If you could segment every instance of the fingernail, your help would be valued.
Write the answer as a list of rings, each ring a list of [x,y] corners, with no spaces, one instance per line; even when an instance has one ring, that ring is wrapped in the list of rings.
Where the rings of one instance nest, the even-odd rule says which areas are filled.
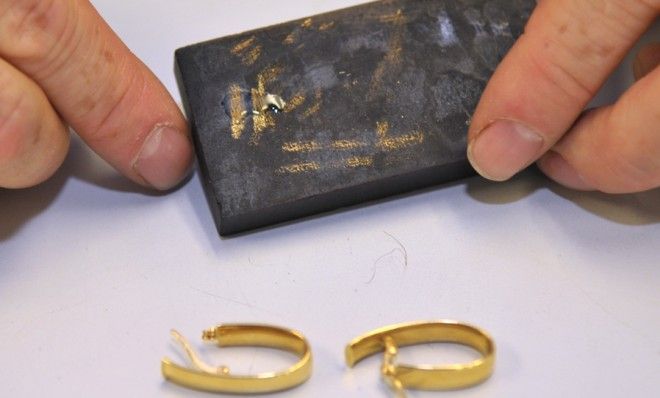
[[[167,190],[177,185],[189,172],[193,156],[192,145],[184,133],[170,126],[157,126],[147,137],[133,164],[134,170],[151,186],[160,190]]]
[[[544,140],[539,134],[521,124],[506,120],[500,120],[491,124],[478,135],[468,146],[468,159],[477,172],[486,178],[497,181],[507,180],[536,160],[544,145]]]
[[[539,160],[538,164],[540,169],[549,177],[560,184],[572,189],[578,190],[589,191],[594,190],[594,187],[586,182],[576,169],[567,162],[563,156],[554,151],[550,151]]]

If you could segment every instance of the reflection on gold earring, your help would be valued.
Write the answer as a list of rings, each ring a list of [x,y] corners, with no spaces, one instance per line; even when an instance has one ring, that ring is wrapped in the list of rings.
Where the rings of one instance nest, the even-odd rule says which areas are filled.
[[[492,373],[495,360],[495,344],[487,333],[473,326],[453,321],[438,321],[402,324],[385,327],[356,338],[347,345],[345,353],[347,366],[352,367],[363,359],[380,351],[384,351],[384,359],[381,368],[382,376],[398,398],[406,398],[405,389],[434,390],[445,390],[466,388],[480,383],[487,379]],[[434,342],[456,343],[468,346],[478,351],[482,357],[470,363],[435,366],[428,365],[416,366],[397,363],[398,347]]]
[[[185,338],[175,330],[171,331],[172,336],[183,348],[192,363],[193,368],[188,368],[175,364],[168,358],[164,358],[161,363],[161,368],[163,376],[174,383],[192,389],[214,392],[241,394],[250,394],[276,392],[296,387],[309,379],[312,369],[312,357],[309,345],[304,336],[296,331],[265,325],[252,325],[226,324],[204,331],[202,338],[206,341],[213,341],[222,347],[247,346],[269,347],[284,350],[296,354],[300,359],[296,364],[280,372],[273,372],[254,375],[233,375],[228,368],[224,366],[216,367],[208,365],[202,361]]]

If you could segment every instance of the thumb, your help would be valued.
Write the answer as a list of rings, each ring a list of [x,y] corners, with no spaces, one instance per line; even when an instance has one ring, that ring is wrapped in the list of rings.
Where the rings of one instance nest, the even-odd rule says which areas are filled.
[[[183,116],[163,85],[129,50],[102,19],[88,0],[24,0],[6,2],[0,1],[0,56],[9,62],[39,85],[58,112],[96,152],[123,174],[141,184],[163,190],[171,188],[184,178],[192,161],[192,146],[187,135],[187,127]]]
[[[599,1],[567,0],[541,0],[521,37],[498,68],[486,89],[473,118],[468,137],[468,158],[479,173],[492,180],[506,180],[533,163],[554,145],[566,133],[606,79],[616,67],[629,49],[653,21],[660,10],[660,0],[621,0]]]

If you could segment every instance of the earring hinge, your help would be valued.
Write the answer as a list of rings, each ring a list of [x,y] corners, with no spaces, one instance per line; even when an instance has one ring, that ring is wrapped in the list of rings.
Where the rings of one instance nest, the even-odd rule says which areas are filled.
[[[392,325],[380,328],[353,339],[347,346],[345,352],[347,365],[351,367],[370,355],[385,351],[381,368],[382,377],[398,398],[405,398],[405,390],[411,389],[424,390],[452,390],[470,387],[485,381],[492,373],[495,360],[495,346],[491,337],[485,332],[473,326],[450,320],[436,320]],[[397,362],[399,347],[405,347],[427,343],[449,343],[465,345],[472,348],[481,354],[480,358],[470,362],[445,365],[426,365],[416,366]]]
[[[389,336],[384,336],[383,342],[385,347],[382,366],[381,367],[381,373],[384,380],[391,390],[395,393],[397,398],[406,398],[407,396],[402,382],[396,377],[397,373],[397,367],[396,362],[399,350],[393,338]]]
[[[272,348],[289,352],[297,356],[300,360],[287,368],[278,371],[249,375],[230,374],[229,369],[224,366],[217,367],[206,364],[194,350],[191,344],[178,332],[172,330],[172,337],[183,349],[192,364],[190,367],[181,366],[166,358],[161,361],[161,370],[164,377],[168,380],[181,386],[199,390],[219,393],[240,394],[261,394],[282,391],[295,387],[305,382],[311,376],[312,366],[312,353],[308,342],[304,336],[297,331],[274,326],[253,324],[223,324],[204,331],[202,335],[202,340],[214,342],[218,347],[244,347],[251,346]]]
[[[213,375],[229,375],[230,371],[228,367],[224,366],[219,366],[217,367],[209,365],[202,360],[193,349],[187,339],[176,330],[171,330],[171,335],[176,342],[181,346],[195,368],[200,371]],[[207,341],[215,339],[215,333],[211,329],[203,332],[203,339]]]

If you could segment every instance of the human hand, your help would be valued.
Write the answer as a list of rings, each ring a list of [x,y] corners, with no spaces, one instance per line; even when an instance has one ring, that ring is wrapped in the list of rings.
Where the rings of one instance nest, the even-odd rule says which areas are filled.
[[[0,187],[19,188],[36,185],[51,176],[61,164],[67,153],[69,143],[68,124],[72,127],[92,149],[123,174],[141,185],[162,190],[171,188],[181,181],[189,171],[193,155],[191,143],[187,135],[187,126],[182,114],[162,84],[129,50],[113,32],[87,0],[0,0]]]
[[[583,110],[629,50],[660,13],[660,0],[540,0],[525,32],[498,68],[483,95],[470,127],[468,155],[473,166],[485,177],[499,181],[506,180],[534,162],[551,178],[568,187],[581,190],[598,190],[611,193],[639,192],[660,186],[660,53],[660,45],[652,45],[641,51],[635,64],[635,73],[638,80],[614,105],[592,110],[580,117]]]

